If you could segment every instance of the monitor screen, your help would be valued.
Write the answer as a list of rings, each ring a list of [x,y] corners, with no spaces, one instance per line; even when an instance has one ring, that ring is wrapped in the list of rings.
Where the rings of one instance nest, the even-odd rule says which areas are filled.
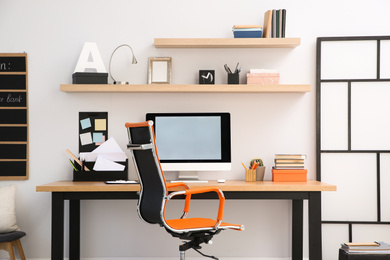
[[[161,164],[164,171],[197,171],[230,170],[231,166],[231,148],[230,125],[230,113],[148,113],[145,119],[154,121],[154,128],[158,153]]]

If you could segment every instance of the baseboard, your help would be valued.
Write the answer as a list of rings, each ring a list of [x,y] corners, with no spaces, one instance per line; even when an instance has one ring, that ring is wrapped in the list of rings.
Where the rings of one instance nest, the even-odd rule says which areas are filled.
[[[180,258],[178,257],[123,257],[119,258],[81,258],[81,260],[177,260]],[[259,257],[219,257],[219,260],[288,260],[292,259],[288,257],[286,258],[281,258]],[[186,257],[186,260],[204,260],[208,258],[200,257]],[[30,260],[50,260],[50,258],[27,258]],[[0,258],[0,260],[9,260],[9,258]],[[304,258],[304,260],[308,260],[308,258]],[[19,260],[21,258],[15,258]],[[69,259],[67,258],[63,258],[67,260]]]

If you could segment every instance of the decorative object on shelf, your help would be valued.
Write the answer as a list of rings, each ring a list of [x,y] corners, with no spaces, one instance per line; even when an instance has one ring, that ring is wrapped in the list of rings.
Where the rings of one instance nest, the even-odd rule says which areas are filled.
[[[215,84],[215,71],[213,70],[199,70],[199,84]]]
[[[271,85],[278,85],[279,83],[280,74],[275,70],[265,69],[251,69],[249,74],[248,72],[247,75],[247,84],[252,84]]]
[[[151,57],[153,58],[149,58],[149,65],[148,80],[148,84],[170,84],[171,82],[171,78],[172,58],[170,57]]]
[[[111,79],[112,79],[114,84],[118,84],[123,85],[129,84],[129,82],[125,81],[117,81],[113,78],[111,70],[111,66],[112,60],[114,54],[118,49],[122,47],[126,47],[130,48],[132,55],[132,64],[137,64],[137,60],[136,59],[133,51],[131,47],[127,44],[123,44],[119,46],[113,51],[113,52],[110,58],[109,67],[109,71]]]
[[[250,161],[250,169],[255,168],[256,172],[256,181],[262,181],[264,180],[265,168],[263,161],[261,158],[256,158],[258,157],[254,158]]]
[[[262,38],[262,26],[260,25],[234,25],[232,29],[234,37],[235,38]]]
[[[77,63],[74,72],[72,76],[72,84],[108,84],[108,75],[96,43],[94,42],[85,42]]]
[[[235,68],[234,73],[226,63],[224,66],[225,70],[228,74],[228,84],[239,84],[239,74],[241,70],[241,66],[239,69],[239,64],[238,62]]]

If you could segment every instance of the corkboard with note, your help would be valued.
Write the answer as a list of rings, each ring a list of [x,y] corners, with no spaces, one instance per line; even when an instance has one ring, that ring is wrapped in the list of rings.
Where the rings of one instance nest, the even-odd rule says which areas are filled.
[[[0,180],[24,180],[28,179],[29,158],[28,133],[28,82],[27,57],[27,53],[0,53]]]

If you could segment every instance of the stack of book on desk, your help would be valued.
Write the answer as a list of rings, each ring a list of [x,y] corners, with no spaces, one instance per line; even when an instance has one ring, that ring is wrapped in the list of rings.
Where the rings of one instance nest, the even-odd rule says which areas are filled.
[[[275,182],[307,182],[307,170],[304,166],[304,161],[307,155],[301,154],[275,154],[275,164],[272,170],[272,180]]]
[[[366,255],[375,254],[390,254],[390,245],[384,242],[371,242],[367,243],[346,243],[342,244],[340,249],[346,253],[347,254],[362,254]]]
[[[260,25],[234,25],[232,30],[233,30],[234,39],[235,38],[262,38],[262,26]]]

